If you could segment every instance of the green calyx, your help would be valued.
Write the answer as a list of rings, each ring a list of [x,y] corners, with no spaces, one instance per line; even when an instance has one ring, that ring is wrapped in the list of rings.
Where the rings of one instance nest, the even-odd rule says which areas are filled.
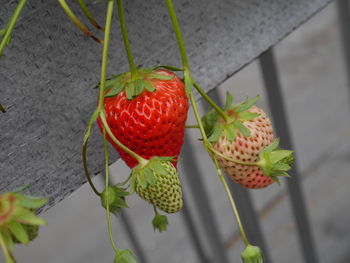
[[[5,255],[6,262],[15,262],[12,256],[15,243],[27,244],[35,238],[37,237],[40,224],[41,225],[47,224],[46,221],[40,218],[36,214],[36,210],[47,203],[47,199],[33,197],[15,192],[8,192],[0,195],[0,244]]]
[[[276,183],[281,184],[278,177],[281,176],[290,177],[287,172],[287,171],[291,169],[291,166],[294,161],[293,151],[285,150],[278,148],[279,143],[279,139],[276,139],[273,143],[260,152],[259,156],[259,160],[257,164],[261,169],[263,171],[264,175],[269,177],[275,181]]]
[[[124,249],[126,250],[118,250],[115,257],[114,262],[115,263],[137,263],[137,262],[134,255],[133,254],[129,249]]]
[[[259,247],[255,246],[253,246],[249,244],[244,250],[241,254],[241,256],[243,263],[263,263],[263,256],[262,251]]]
[[[249,129],[242,123],[253,119],[259,116],[259,114],[247,111],[256,103],[260,96],[256,96],[249,100],[247,97],[245,101],[235,104],[233,104],[233,98],[231,94],[227,92],[226,97],[226,101],[225,105],[223,109],[227,116],[223,119],[216,110],[212,109],[208,112],[202,117],[203,126],[209,141],[212,142],[217,142],[224,133],[229,141],[234,141],[236,137],[238,132],[245,136],[249,137],[250,133]]]
[[[138,97],[145,90],[152,92],[156,91],[152,84],[152,80],[165,80],[163,81],[171,80],[173,77],[156,72],[157,69],[162,68],[169,69],[175,71],[182,70],[177,68],[169,66],[156,66],[158,67],[148,68],[143,69],[139,67],[134,74],[128,72],[118,75],[113,76],[106,80],[106,84],[105,89],[106,90],[105,97],[107,98],[116,96],[124,90],[128,101]],[[99,88],[98,84],[95,88]]]
[[[108,192],[107,194],[107,189],[104,190],[101,195],[101,205],[106,209],[108,204],[109,205],[109,209],[113,214],[118,215],[121,209],[124,208],[128,208],[128,206],[125,200],[126,195],[127,196],[131,194],[127,191],[128,190],[117,185],[114,186],[109,186],[108,188]]]
[[[159,214],[156,209],[156,207],[154,207],[155,213],[155,215],[152,221],[152,224],[154,228],[154,231],[159,230],[157,231],[162,232],[167,230],[168,222],[167,216]]]
[[[170,157],[154,157],[149,160],[147,164],[133,169],[130,181],[130,185],[131,189],[136,191],[139,196],[161,210],[167,213],[173,213],[177,212],[181,209],[183,204],[181,184],[176,169],[171,162],[175,160]]]

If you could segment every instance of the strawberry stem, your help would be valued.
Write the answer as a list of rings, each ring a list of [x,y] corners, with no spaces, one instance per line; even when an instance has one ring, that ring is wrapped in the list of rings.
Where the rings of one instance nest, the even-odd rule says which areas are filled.
[[[77,18],[73,12],[69,7],[65,0],[58,0],[59,3],[65,12],[74,24],[87,36],[91,38],[97,42],[101,44],[104,42],[95,36],[93,34],[86,26],[82,24],[80,20]]]
[[[178,43],[179,49],[181,54],[184,71],[184,79],[185,83],[193,109],[195,117],[197,121],[203,140],[204,146],[210,155],[210,144],[206,135],[199,113],[198,108],[193,95],[192,86],[196,84],[191,77],[188,62],[185,48],[181,32],[180,27],[172,1],[173,0],[165,0],[167,5],[169,14],[172,22]],[[220,180],[223,184],[228,197],[239,227],[241,233],[245,244],[247,246],[250,244],[247,238],[242,224],[240,218],[238,211],[235,204],[234,200],[225,180],[219,167],[216,159],[212,158],[214,163],[216,167],[217,173]]]
[[[193,128],[197,129],[200,127],[197,125],[186,125],[185,128]]]
[[[230,190],[220,168],[216,159],[214,158],[212,158],[213,161],[216,167],[216,170],[220,180],[223,184],[228,197],[234,214],[242,236],[244,242],[246,246],[250,245],[250,244],[245,233],[244,228],[241,221],[236,205]]]
[[[123,2],[122,0],[117,0],[118,11],[120,24],[122,35],[124,43],[125,51],[126,51],[129,64],[130,68],[131,75],[131,79],[134,80],[137,73],[137,69],[135,65],[132,53],[132,51],[128,36],[124,13]]]
[[[101,194],[94,185],[91,178],[89,174],[87,162],[87,145],[88,141],[85,142],[83,146],[83,160],[84,174],[87,179],[89,184],[93,191],[96,195],[101,196]]]
[[[107,202],[106,205],[106,212],[108,231],[110,240],[112,247],[116,254],[118,253],[118,250],[115,242],[113,238],[112,228],[111,223],[110,211],[109,192],[109,164],[108,151],[108,147],[106,137],[106,130],[107,129],[103,128],[104,149],[105,157],[105,185]],[[113,8],[114,0],[110,0],[109,3],[109,8],[110,6],[110,2]]]
[[[200,94],[208,103],[209,104],[220,114],[227,123],[229,123],[232,121],[230,117],[212,100],[205,92],[197,82],[193,80],[194,87],[196,88],[196,89]]]
[[[219,156],[229,161],[233,162],[237,164],[243,165],[254,166],[258,166],[258,165],[257,161],[256,163],[252,162],[245,162],[234,159],[227,156],[219,152],[212,148],[212,146],[208,146],[208,149],[214,153],[214,154]]]
[[[84,1],[85,0],[77,0],[78,3],[83,12],[93,26],[94,26],[101,31],[104,32],[104,28],[100,26],[96,20],[91,14]]]
[[[5,27],[5,34],[2,39],[0,45],[0,56],[1,56],[5,47],[9,41],[12,32],[14,28],[19,16],[21,13],[23,8],[26,3],[26,0],[20,0],[20,1],[17,6],[9,21]]]

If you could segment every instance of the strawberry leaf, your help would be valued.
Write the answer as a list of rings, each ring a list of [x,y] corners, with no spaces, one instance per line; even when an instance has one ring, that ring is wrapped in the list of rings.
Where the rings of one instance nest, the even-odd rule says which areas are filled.
[[[241,122],[234,120],[233,123],[234,126],[245,136],[249,137],[251,134],[250,135],[250,130],[241,123]]]
[[[46,204],[48,200],[43,198],[38,198],[25,195],[21,194],[15,194],[15,195],[21,206],[26,208],[33,209],[39,208]]]
[[[130,82],[126,84],[126,86],[125,90],[126,96],[128,100],[132,100],[135,93],[135,84],[132,82]]]
[[[15,215],[13,215],[13,219],[17,221],[25,224],[34,225],[44,225],[48,223],[43,219],[42,219],[37,216],[32,212],[26,209],[22,208],[19,207],[18,209],[17,207],[17,211]]]
[[[156,90],[153,86],[149,81],[144,81],[143,83],[146,90],[148,90],[150,92],[154,92]]]
[[[225,130],[227,138],[230,142],[234,141],[236,137],[235,127],[232,125],[226,125]]]
[[[158,214],[156,214],[152,221],[153,227],[154,227],[154,231],[158,230],[160,232],[166,231],[167,230],[168,222],[167,216]]]
[[[218,121],[219,117],[219,115],[215,109],[212,109],[206,113],[202,118],[202,121],[205,132],[207,136],[210,136],[213,132],[214,127],[216,122]]]
[[[2,237],[7,247],[10,252],[13,252],[14,247],[14,243],[13,238],[11,235],[11,234],[8,229],[6,229],[0,228],[0,238]]]
[[[216,126],[215,124],[212,134],[208,137],[208,141],[211,142],[217,142],[221,136],[224,130],[224,125],[222,124],[217,124]]]
[[[260,116],[261,115],[257,113],[253,113],[248,111],[243,111],[245,112],[240,112],[238,115],[237,119],[238,119],[243,122],[252,120]]]
[[[112,85],[107,86],[106,84],[106,90],[110,90],[106,93],[105,97],[112,97],[118,95],[123,89],[125,85],[126,84],[118,81],[115,82],[113,82],[113,85]]]
[[[130,250],[126,249],[127,250],[118,250],[118,252],[116,254],[114,261],[114,263],[137,263],[137,262],[134,255],[133,254]]]
[[[24,244],[28,244],[29,242],[29,238],[27,233],[23,225],[15,221],[11,221],[6,224],[6,225],[10,231],[13,236],[21,243]]]
[[[247,97],[246,100],[242,103],[238,103],[240,104],[235,105],[234,109],[236,113],[244,112],[245,111],[249,109],[256,103],[259,98],[259,95],[256,96],[250,100],[249,101]]]
[[[161,162],[157,161],[151,161],[149,164],[149,166],[152,170],[158,174],[163,175],[167,175],[168,173],[168,171],[163,167]]]
[[[156,73],[151,73],[150,76],[152,78],[162,80],[170,80],[174,78],[174,76],[170,76]]]
[[[233,97],[228,91],[226,94],[226,100],[224,108],[224,111],[230,110],[229,109],[231,106],[233,102]]]
[[[143,89],[143,81],[139,79],[138,79],[134,81],[135,85],[135,96],[139,96],[142,93]]]
[[[102,193],[101,196],[101,205],[106,209],[108,204],[110,212],[116,215],[119,213],[122,208],[128,208],[128,206],[126,202],[125,201],[125,197],[131,194],[124,188],[122,188],[116,185],[112,186],[108,186],[108,196],[106,188]]]
[[[146,167],[143,169],[144,175],[146,178],[147,183],[150,185],[155,185],[157,180],[156,179],[156,178],[153,171],[148,167]]]
[[[151,69],[154,70],[162,68],[167,69],[173,71],[184,71],[182,70],[184,69],[171,66],[165,65],[159,65],[161,66],[157,66]]]

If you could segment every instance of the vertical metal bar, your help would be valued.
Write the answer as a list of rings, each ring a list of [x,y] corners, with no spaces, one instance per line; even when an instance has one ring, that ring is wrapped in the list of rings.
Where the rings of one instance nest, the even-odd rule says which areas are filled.
[[[268,263],[272,263],[272,261],[267,247],[266,242],[263,236],[259,221],[256,213],[254,207],[250,194],[248,190],[234,183],[231,179],[227,177],[229,184],[230,190],[234,198],[244,227],[248,238],[251,243],[259,246],[263,250],[264,254],[265,261],[264,262]],[[220,105],[223,105],[222,101],[219,94],[218,89],[214,89],[207,94],[214,100],[214,101]]]
[[[133,249],[136,255],[140,262],[144,263],[148,263],[149,262],[140,243],[132,226],[130,222],[131,222],[127,213],[127,211],[123,210],[120,211],[119,217],[126,230],[129,239],[133,247]],[[101,177],[100,178],[104,185],[105,183],[105,177],[103,176]]]
[[[260,65],[269,103],[277,134],[281,137],[281,147],[289,149],[294,149],[291,137],[286,113],[277,70],[272,49],[270,49],[260,56]],[[300,177],[297,165],[297,163],[295,162],[290,173],[291,174],[291,178],[287,180],[291,203],[298,228],[299,237],[304,258],[304,261],[308,263],[314,263],[318,262],[315,246],[313,240],[309,221],[304,199],[304,195],[300,183]]]
[[[350,9],[349,0],[338,0],[337,3],[337,9],[341,36],[344,55],[345,57],[345,62],[347,78],[347,84],[350,89],[350,32],[349,28],[350,22]]]
[[[127,213],[127,211],[123,210],[122,210],[120,214],[120,218],[125,228],[131,243],[137,256],[140,262],[144,263],[143,262],[147,263],[150,261],[148,261],[143,249],[130,222],[131,222]]]
[[[188,181],[188,184],[191,190],[191,196],[196,204],[196,208],[204,225],[204,230],[213,253],[213,258],[215,258],[218,263],[229,263],[228,259],[227,254],[225,250],[224,243],[220,235],[218,227],[211,205],[210,199],[209,199],[202,180],[200,171],[197,163],[193,156],[194,156],[194,152],[190,146],[191,145],[186,134],[185,138],[185,142],[182,151],[186,154],[182,161],[183,173]]]
[[[182,216],[189,235],[195,250],[198,258],[198,262],[205,263],[209,263],[209,261],[203,247],[200,239],[192,216],[189,210],[186,205],[187,203],[185,195],[183,195],[184,203],[181,213]]]

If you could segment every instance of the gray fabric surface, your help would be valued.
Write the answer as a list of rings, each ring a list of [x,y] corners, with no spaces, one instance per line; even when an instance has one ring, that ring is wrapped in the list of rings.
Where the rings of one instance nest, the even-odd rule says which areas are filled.
[[[36,195],[50,197],[49,207],[57,203],[84,183],[81,154],[82,139],[86,123],[96,104],[97,91],[91,88],[98,82],[100,71],[100,55],[102,47],[84,36],[68,19],[55,1],[29,0],[20,20],[14,32],[11,47],[6,49],[0,61],[0,102],[8,112],[0,115],[0,193],[20,186],[30,184],[29,192]],[[180,0],[175,2],[194,75],[208,92],[283,38],[320,9],[332,0],[220,0],[216,1],[204,0]],[[126,15],[136,62],[148,66],[159,64],[181,65],[176,43],[163,1],[134,1],[125,2],[128,11]],[[127,70],[127,64],[115,15],[110,54],[109,73],[113,74]],[[92,173],[98,173],[103,167],[103,157],[100,137],[96,129],[90,143],[90,165]],[[9,17],[17,1],[0,0],[0,26],[2,27]],[[103,23],[105,3],[89,4],[99,21]],[[71,6],[82,16],[75,3]],[[117,159],[117,155],[113,155],[111,162]],[[101,34],[95,31],[101,38]]]

